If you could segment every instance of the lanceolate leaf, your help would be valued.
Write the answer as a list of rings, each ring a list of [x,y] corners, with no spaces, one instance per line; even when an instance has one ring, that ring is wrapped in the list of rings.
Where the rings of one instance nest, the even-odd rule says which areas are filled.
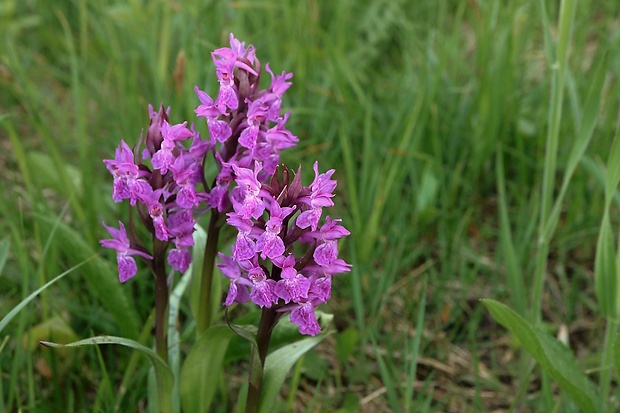
[[[181,353],[180,349],[181,345],[181,339],[180,326],[177,322],[178,316],[180,311],[181,301],[186,289],[192,278],[192,271],[190,267],[181,277],[171,294],[169,302],[168,331],[168,363],[175,379],[175,385],[173,389],[173,411],[176,412],[180,411],[179,398],[179,388],[178,386],[180,373]]]
[[[483,299],[482,303],[487,307],[494,319],[513,333],[528,352],[557,383],[564,392],[569,397],[586,413],[594,413],[596,409],[597,394],[594,385],[587,377],[579,367],[573,355],[568,348],[546,333],[532,326],[522,317],[505,305],[493,300]]]
[[[195,320],[198,318],[199,304],[201,287],[203,259],[207,235],[205,230],[200,225],[196,225],[193,236],[194,242],[192,257],[192,264],[188,270],[192,275],[190,291],[190,307]],[[214,275],[219,277],[219,274]]]
[[[313,337],[309,337],[288,345],[277,350],[267,356],[263,373],[262,392],[259,407],[259,413],[269,413],[273,411],[272,409],[274,402],[289,371],[298,359],[304,354],[325,338],[329,334],[323,334]]]
[[[192,348],[181,368],[179,388],[181,399],[182,411],[186,413],[200,413],[209,411],[220,378],[224,356],[230,340],[236,334],[226,325],[218,325],[211,327],[204,332]]]
[[[608,212],[606,210],[603,217],[597,242],[595,261],[595,291],[600,310],[606,317],[616,317],[617,300],[616,295],[617,288],[615,254],[615,244]]]
[[[171,396],[174,379],[171,371],[165,362],[158,356],[156,352],[135,341],[121,337],[107,336],[98,336],[67,344],[61,344],[43,341],[40,342],[45,346],[53,348],[65,348],[107,344],[115,344],[131,348],[139,351],[149,357],[155,372],[160,413],[168,413],[172,412],[172,403]]]

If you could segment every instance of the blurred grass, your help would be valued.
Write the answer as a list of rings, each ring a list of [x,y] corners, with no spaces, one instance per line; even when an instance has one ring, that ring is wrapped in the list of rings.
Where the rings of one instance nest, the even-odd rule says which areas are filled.
[[[121,138],[134,143],[147,125],[147,103],[170,105],[174,122],[194,118],[194,83],[212,92],[216,86],[209,50],[226,44],[228,32],[256,46],[258,57],[275,71],[294,71],[294,78],[284,106],[293,110],[289,128],[302,139],[298,147],[283,156],[286,163],[310,166],[316,158],[324,168],[337,168],[338,213],[353,236],[342,245],[342,253],[354,266],[351,274],[337,277],[330,310],[335,312],[339,332],[333,345],[355,348],[338,358],[327,343],[318,349],[333,363],[322,380],[301,368],[296,410],[389,411],[487,411],[509,407],[519,384],[515,345],[487,316],[476,300],[485,296],[502,300],[524,315],[529,309],[534,266],[551,83],[550,46],[555,40],[559,10],[557,1],[373,1],[147,1],[77,0],[58,2],[4,0],[0,8],[0,166],[3,171],[0,216],[1,239],[10,240],[10,254],[0,277],[0,313],[5,313],[30,292],[99,249],[100,221],[113,222],[128,211],[110,200],[111,182],[100,159],[110,157]],[[541,317],[553,331],[564,324],[587,367],[596,368],[603,323],[594,300],[593,262],[600,221],[606,207],[601,166],[607,158],[618,115],[619,29],[620,3],[609,1],[578,1],[568,62],[556,172],[563,177],[579,132],[594,68],[606,48],[610,54],[603,67],[607,75],[592,140],[568,185],[549,253]],[[105,259],[56,286],[8,327],[9,341],[0,353],[3,405],[7,411],[83,411],[115,405],[122,411],[133,411],[144,404],[147,369],[140,364],[136,375],[127,376],[128,355],[110,348],[84,353],[81,365],[61,370],[62,358],[46,353],[48,368],[40,361],[45,350],[24,348],[22,339],[33,327],[59,314],[79,337],[106,333],[138,336],[152,305],[152,287],[146,272],[121,289],[105,251]],[[541,411],[544,401],[534,380],[521,402],[523,411]],[[101,380],[114,390],[122,380],[129,390],[119,403],[97,387]],[[63,231],[52,233],[50,224],[60,217]],[[128,303],[122,311],[115,300]],[[426,317],[417,318],[423,304]]]

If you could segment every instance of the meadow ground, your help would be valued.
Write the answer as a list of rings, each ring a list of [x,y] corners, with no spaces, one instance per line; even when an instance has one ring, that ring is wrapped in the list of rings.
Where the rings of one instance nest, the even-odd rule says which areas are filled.
[[[288,126],[301,142],[283,155],[283,161],[309,169],[314,161],[335,170],[338,183],[336,213],[352,234],[339,248],[354,270],[335,279],[332,300],[321,309],[334,315],[333,334],[299,361],[281,392],[279,411],[452,412],[578,412],[566,388],[535,365],[518,340],[494,320],[479,299],[491,298],[505,303],[535,325],[568,344],[581,370],[598,386],[599,411],[617,411],[619,405],[611,344],[617,331],[616,243],[620,197],[610,171],[617,168],[619,145],[611,146],[617,133],[620,96],[620,1],[453,0],[223,1],[4,0],[0,5],[0,297],[0,316],[4,316],[35,288],[94,254],[102,255],[46,290],[0,332],[0,411],[58,412],[107,411],[146,411],[147,360],[117,346],[64,351],[42,349],[37,340],[71,341],[98,334],[123,335],[149,344],[153,287],[145,268],[128,284],[119,285],[113,256],[99,247],[98,240],[107,236],[101,224],[127,216],[127,206],[111,202],[112,181],[101,159],[112,157],[121,138],[134,143],[148,123],[148,103],[170,105],[175,122],[194,118],[194,84],[212,93],[218,88],[209,51],[227,45],[228,33],[255,45],[260,59],[274,70],[295,73],[283,107],[292,112]],[[246,378],[247,365],[232,360],[217,392],[219,411],[230,411],[236,400],[236,391]],[[132,304],[125,314],[116,306],[118,295]]]

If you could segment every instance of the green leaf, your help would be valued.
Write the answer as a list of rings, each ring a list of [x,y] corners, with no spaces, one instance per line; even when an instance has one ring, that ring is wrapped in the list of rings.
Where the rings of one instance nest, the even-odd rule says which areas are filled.
[[[2,239],[0,242],[0,273],[1,275],[4,266],[8,257],[8,256],[10,249],[10,241],[7,237],[6,239]]]
[[[181,338],[180,329],[180,325],[177,321],[180,310],[181,300],[192,278],[192,270],[190,267],[181,277],[179,281],[170,295],[169,304],[168,327],[169,325],[168,338],[168,363],[175,379],[175,385],[173,389],[173,412],[180,412],[179,397],[179,389],[178,385],[179,381],[181,357],[180,350]]]
[[[201,287],[202,271],[204,252],[206,244],[207,234],[201,226],[197,225],[196,224],[193,236],[194,241],[194,245],[192,248],[192,263],[188,271],[191,271],[192,276],[190,292],[190,307],[195,320],[198,319],[199,304]]]
[[[335,348],[338,359],[343,363],[345,363],[349,357],[353,354],[357,347],[359,341],[360,335],[357,329],[352,326],[350,326],[341,333],[336,336],[336,344]]]
[[[182,410],[186,413],[200,413],[209,411],[221,373],[224,356],[230,340],[235,334],[227,325],[217,325],[209,328],[199,338],[188,355],[181,369],[179,387]]]
[[[595,291],[600,310],[605,316],[612,317],[616,317],[616,309],[617,305],[616,300],[616,280],[615,245],[609,215],[606,209],[601,225],[597,241],[594,275],[595,279]]]
[[[322,334],[314,337],[309,337],[283,347],[275,351],[267,356],[263,373],[262,392],[259,404],[259,413],[265,413],[273,412],[272,407],[284,381],[288,372],[299,358],[330,334]]]
[[[600,107],[603,100],[602,94],[606,76],[607,66],[607,54],[603,54],[598,60],[597,65],[593,71],[592,78],[584,106],[584,110],[581,120],[581,126],[576,134],[573,146],[570,153],[565,171],[561,188],[559,193],[553,205],[553,208],[545,229],[545,238],[550,239],[556,228],[564,204],[563,201],[568,189],[570,182],[579,163],[583,157],[592,138],[594,130],[599,118]]]
[[[605,191],[606,205],[610,206],[612,197],[616,191],[620,182],[620,128],[618,128],[611,147],[607,164],[606,182]]]
[[[595,413],[597,397],[595,386],[588,378],[579,367],[573,355],[568,348],[546,333],[533,327],[522,317],[505,305],[494,300],[483,299],[482,302],[487,308],[495,320],[513,333],[528,352],[557,383],[564,392],[569,397],[586,413]]]
[[[44,341],[39,342],[44,346],[54,348],[66,348],[88,346],[92,345],[113,344],[119,345],[131,348],[136,350],[147,356],[150,360],[154,369],[157,387],[159,407],[159,411],[163,413],[172,413],[172,402],[171,397],[174,380],[172,372],[164,361],[158,356],[156,352],[135,341],[121,337],[109,336],[98,336],[66,344],[61,344]]]
[[[41,287],[36,290],[28,296],[12,309],[0,322],[0,333],[12,319],[31,301],[35,298],[43,291],[67,275],[93,259],[94,257],[90,257],[72,268],[64,272],[48,282]]]
[[[49,155],[41,152],[29,152],[26,156],[38,186],[42,188],[51,188],[59,193],[69,195],[77,192],[79,193],[81,189],[81,174],[79,169],[67,163],[63,165],[66,175],[74,187],[67,188],[60,175],[57,171],[58,166]]]
[[[614,366],[616,370],[617,374],[620,374],[620,334],[616,333],[616,337],[614,343],[613,355],[614,359]]]

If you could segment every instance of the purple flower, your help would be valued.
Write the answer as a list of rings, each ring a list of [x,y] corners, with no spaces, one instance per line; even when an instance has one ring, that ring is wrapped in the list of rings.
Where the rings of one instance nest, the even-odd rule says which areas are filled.
[[[314,265],[310,264],[303,270],[320,273],[326,275],[333,275],[350,271],[351,265],[347,263],[343,260],[338,258],[333,261],[328,265]]]
[[[252,289],[250,295],[251,300],[260,307],[270,307],[277,302],[278,298],[273,291],[276,283],[273,279],[268,279],[265,273],[261,267],[255,266],[248,271],[248,278],[252,283]]]
[[[173,152],[176,147],[176,142],[185,140],[195,135],[190,130],[186,128],[187,122],[183,122],[182,124],[170,125],[165,119],[160,129],[163,139],[160,149],[152,156],[152,164],[154,169],[158,169],[162,174],[166,174],[171,165],[174,163],[176,157]]]
[[[168,262],[174,269],[179,271],[183,274],[187,270],[191,262],[192,258],[190,251],[186,248],[177,248],[171,249],[168,253]]]
[[[265,226],[265,231],[261,234],[257,240],[256,247],[256,252],[262,252],[261,256],[264,260],[266,256],[272,260],[284,254],[285,248],[283,240],[281,239],[279,235],[282,228],[282,223],[284,219],[295,210],[295,206],[291,207],[281,208],[279,204],[274,200],[272,199],[270,210],[270,217]]]
[[[258,173],[262,168],[261,164],[257,162],[255,164],[254,171],[246,168],[239,167],[233,164],[232,167],[235,173],[237,185],[241,188],[243,199],[241,202],[233,201],[233,206],[236,213],[243,218],[247,219],[251,217],[257,219],[262,215],[265,208],[260,195],[261,184],[258,180]]]
[[[308,196],[300,198],[299,201],[310,206],[311,208],[301,213],[297,219],[297,225],[301,228],[306,228],[311,227],[312,231],[316,231],[320,217],[322,213],[322,207],[334,206],[334,202],[330,199],[334,196],[333,192],[338,182],[330,179],[335,171],[333,169],[323,174],[319,174],[318,169],[318,162],[314,163],[315,178],[310,187],[312,193]]]
[[[332,280],[330,274],[319,278],[316,274],[311,277],[311,285],[309,291],[309,297],[315,305],[321,303],[325,303],[330,299],[331,295]]]
[[[232,130],[228,122],[222,120],[218,120],[219,116],[226,115],[226,110],[225,105],[220,104],[216,104],[208,94],[202,91],[196,86],[194,90],[201,102],[195,111],[198,117],[206,117],[210,135],[210,136],[220,142],[225,142],[232,134]]]
[[[318,162],[315,162],[313,167],[315,174],[315,178],[310,186],[311,192],[309,199],[300,199],[301,202],[305,202],[314,207],[321,207],[334,206],[334,202],[330,199],[334,196],[333,192],[337,185],[337,181],[330,178],[336,170],[332,169],[323,174],[319,174],[318,167]]]
[[[223,105],[232,110],[236,110],[238,107],[238,103],[237,90],[234,81],[234,70],[236,62],[236,56],[232,50],[227,48],[220,48],[211,53],[213,61],[216,67],[216,75],[220,86],[217,99],[216,100],[216,105]]]
[[[252,102],[246,99],[248,104],[247,121],[247,127],[242,132],[239,138],[239,144],[250,149],[254,148],[261,126],[265,120],[268,111],[268,107],[262,98]]]
[[[247,288],[252,286],[252,282],[242,276],[241,269],[235,260],[219,252],[218,255],[223,262],[217,264],[217,265],[225,276],[231,280],[229,291],[225,301],[225,306],[230,306],[233,302],[244,303],[250,300],[250,295]]]
[[[256,251],[256,245],[250,236],[253,228],[253,222],[249,219],[242,218],[232,211],[228,216],[227,222],[238,229],[238,232],[235,244],[233,246],[233,257],[238,260],[248,260],[254,258]]]
[[[176,203],[181,208],[191,208],[199,205],[199,201],[197,197],[195,185],[196,169],[199,165],[188,156],[179,156],[170,168],[173,173],[173,178],[179,189],[177,193]]]
[[[337,245],[337,241],[330,240],[325,242],[317,247],[313,254],[314,259],[316,263],[322,266],[326,267],[332,264],[337,258],[338,252]]]
[[[162,241],[168,241],[170,234],[165,221],[165,209],[159,200],[164,192],[164,188],[151,192],[151,196],[143,201],[147,206],[149,215],[152,219],[156,237]]]
[[[279,264],[278,261],[274,260],[275,264],[282,268],[281,279],[277,283],[274,290],[275,294],[284,300],[287,304],[291,301],[298,302],[302,299],[308,298],[308,293],[310,286],[310,280],[301,274],[297,273],[294,267],[295,263],[294,256],[291,254]]]
[[[135,255],[140,256],[151,261],[152,256],[144,252],[132,248],[123,223],[119,221],[119,229],[113,228],[103,224],[112,237],[112,239],[108,239],[100,240],[100,244],[104,247],[116,250],[117,254],[117,261],[119,273],[119,280],[123,283],[134,276],[137,271],[137,266],[135,260],[130,256]]]
[[[190,247],[194,245],[193,237],[194,227],[196,223],[196,218],[195,220],[191,209],[179,209],[168,215],[168,230],[174,244],[178,247]]]
[[[266,139],[272,148],[278,152],[291,147],[294,147],[299,140],[299,139],[284,127],[290,115],[290,111],[284,115],[284,117],[277,118],[275,126],[266,131]]]
[[[129,199],[132,206],[136,204],[136,201],[140,199],[152,189],[148,183],[142,177],[148,173],[141,171],[134,161],[134,154],[127,144],[122,140],[120,146],[116,149],[115,160],[103,160],[107,168],[114,178],[112,198],[116,202],[120,202],[125,199]]]
[[[296,225],[303,229],[310,227],[315,232],[318,226],[318,223],[322,214],[322,210],[321,206],[316,208],[312,208],[302,212],[296,219]]]
[[[314,311],[314,305],[310,301],[301,303],[292,310],[290,316],[290,321],[298,325],[300,334],[315,336],[319,334],[321,330]]]
[[[287,81],[293,77],[293,73],[287,73],[283,71],[280,76],[275,76],[267,63],[265,67],[272,78],[272,81],[269,89],[271,93],[269,93],[269,100],[271,100],[268,112],[267,119],[274,122],[280,115],[282,101],[282,97],[287,90],[288,90],[292,83]]]
[[[176,145],[174,141],[164,139],[159,150],[155,152],[152,158],[152,162],[153,168],[160,171],[162,175],[166,174],[169,168],[175,160],[175,155],[174,157],[173,151]]]

